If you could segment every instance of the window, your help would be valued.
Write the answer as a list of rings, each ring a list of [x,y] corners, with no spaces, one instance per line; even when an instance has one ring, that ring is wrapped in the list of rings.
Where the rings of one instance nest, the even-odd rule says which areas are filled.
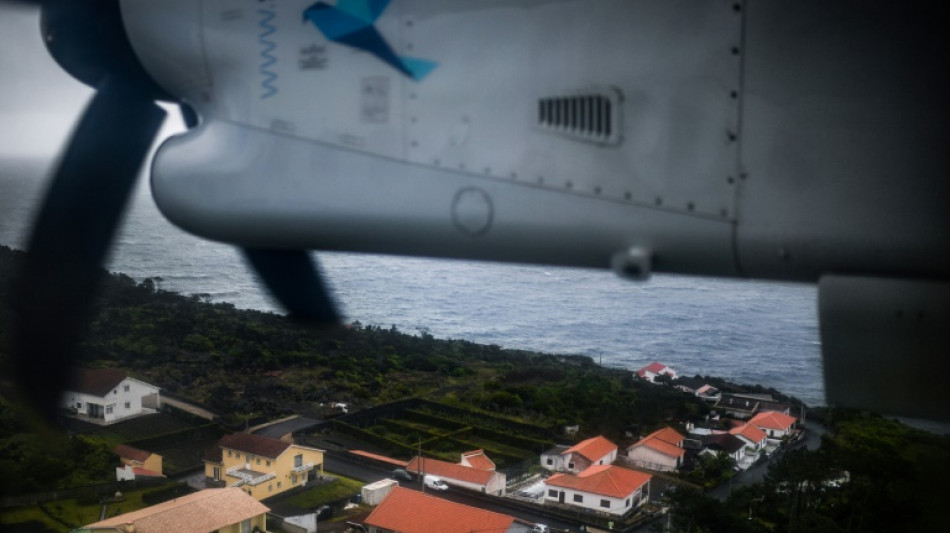
[[[568,464],[568,468],[571,470],[575,469],[575,463],[571,462],[569,463]]]
[[[626,507],[630,507],[631,503],[631,499],[629,497],[626,501]]]
[[[227,456],[230,457],[232,457],[232,451],[230,450],[227,451]]]
[[[557,498],[558,496],[558,491],[553,489],[549,489],[548,494],[549,497],[553,498]]]
[[[112,414],[113,412],[113,405],[107,405],[105,408],[105,413],[108,414]]]
[[[261,459],[259,458],[256,459],[256,464],[260,465],[261,463]]]
[[[602,499],[600,502],[600,506],[603,508],[610,508],[610,501],[605,499]]]
[[[81,402],[77,402],[76,405],[76,409],[80,409],[82,408],[82,404]]]
[[[546,464],[549,465],[553,465],[553,460],[552,458],[548,458],[546,461]]]
[[[266,466],[269,467],[271,466],[271,461],[269,460],[266,461]]]
[[[278,481],[277,484],[277,488],[280,489],[282,485],[282,482]]]
[[[576,493],[573,497],[573,501],[575,502],[582,503],[583,501],[583,495],[577,494]]]
[[[295,468],[300,467],[303,465],[302,458],[302,454],[299,454],[294,457],[294,466]]]
[[[131,406],[130,402],[125,402],[124,405],[125,409],[130,409],[131,407]]]
[[[297,482],[297,475],[296,473],[292,473],[291,476],[292,484],[296,484]]]
[[[213,479],[216,481],[220,480],[220,468],[218,467],[213,467]]]
[[[246,519],[240,522],[240,532],[243,533],[250,533],[252,532],[252,528],[251,519]]]
[[[124,392],[129,392],[130,390],[130,385],[126,384],[125,386],[124,384]]]
[[[273,484],[269,484],[268,487],[268,492],[272,492],[273,490]]]

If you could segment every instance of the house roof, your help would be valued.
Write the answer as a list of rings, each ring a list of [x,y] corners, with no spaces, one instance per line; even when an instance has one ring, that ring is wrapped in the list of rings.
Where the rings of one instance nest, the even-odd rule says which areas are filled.
[[[767,438],[767,434],[751,424],[748,423],[734,428],[729,431],[730,434],[744,437],[754,443],[758,443]]]
[[[763,428],[781,430],[787,430],[796,422],[797,418],[774,411],[768,411],[759,413],[750,419],[749,423],[759,428]]]
[[[68,390],[81,393],[93,395],[99,397],[103,397],[115,389],[128,375],[121,370],[109,368],[96,369],[76,368],[73,373],[73,380]]]
[[[735,436],[728,433],[719,433],[706,436],[702,439],[702,445],[710,450],[721,451],[731,454],[745,447],[745,442]]]
[[[628,447],[628,450],[641,446],[645,446],[671,457],[680,457],[685,455],[685,450],[656,437],[647,437]]]
[[[134,461],[143,462],[147,460],[152,454],[152,452],[142,450],[123,444],[119,444],[114,448],[113,452],[123,458],[126,458]]]
[[[697,394],[707,394],[714,395],[719,393],[719,390],[711,385],[706,384],[696,390]]]
[[[495,462],[490,459],[485,454],[485,450],[473,450],[469,452],[462,452],[462,459],[468,461],[468,465],[479,470],[495,470]]]
[[[686,438],[668,425],[650,434],[647,438],[656,438],[678,447]]]
[[[355,455],[390,464],[402,467],[407,466],[407,461],[395,459],[390,457],[371,453],[361,450],[349,450],[349,453]]]
[[[440,477],[445,479],[461,481],[481,485],[486,485],[495,473],[491,471],[477,469],[462,465],[429,458],[424,458],[421,465],[418,457],[414,457],[407,466],[407,470],[414,472],[422,472]]]
[[[133,472],[136,477],[166,477],[164,474],[151,470],[140,467],[133,467]]]
[[[652,373],[657,374],[669,368],[667,366],[655,361],[650,364],[646,366],[642,369]]]
[[[515,517],[449,501],[402,487],[395,487],[366,519],[364,523],[381,529],[403,533],[469,533],[473,531],[492,531],[503,532],[509,529],[515,521]]]
[[[609,465],[594,465],[575,475],[560,473],[552,476],[545,481],[545,485],[572,489],[579,491],[619,498],[624,498],[635,492],[638,488],[650,481],[651,475],[617,466]]]
[[[597,436],[585,440],[562,452],[562,455],[576,453],[592,462],[600,459],[611,452],[616,450],[618,446],[602,436]]]
[[[218,442],[218,447],[232,449],[238,451],[275,459],[285,451],[291,445],[281,440],[245,433],[236,433],[223,436]]]
[[[149,507],[120,515],[86,526],[89,529],[95,528],[120,527],[129,523],[134,525],[136,533],[164,533],[172,531],[180,533],[204,533],[217,530],[267,512],[270,509],[237,488],[223,488],[221,489],[208,489]]]

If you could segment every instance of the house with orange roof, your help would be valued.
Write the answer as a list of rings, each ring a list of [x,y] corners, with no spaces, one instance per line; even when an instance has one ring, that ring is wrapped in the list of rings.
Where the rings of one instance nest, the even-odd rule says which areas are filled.
[[[401,487],[395,487],[364,521],[364,528],[369,533],[470,533],[474,531],[482,531],[496,533],[529,533],[534,525],[507,515],[453,502],[437,497]]]
[[[651,475],[614,465],[594,465],[576,475],[564,473],[554,474],[544,482],[545,495],[544,503],[569,505],[619,516],[623,516],[649,501]]]
[[[794,427],[797,420],[796,418],[780,412],[772,411],[764,411],[751,418],[748,423],[761,430],[766,433],[769,438],[774,439],[780,439],[788,435]]]
[[[750,423],[747,423],[729,430],[729,433],[743,440],[752,451],[756,453],[766,446],[767,442],[767,434],[763,431]]]
[[[550,470],[558,472],[567,472],[578,473],[593,465],[602,465],[611,464],[616,458],[618,449],[617,445],[602,436],[597,436],[582,441],[573,446],[564,448],[559,446],[552,449],[541,455],[541,465]]]
[[[636,371],[636,375],[642,379],[652,382],[655,382],[655,378],[662,375],[670,377],[672,379],[676,379],[678,376],[677,372],[671,368],[661,363],[655,361],[650,364]]]
[[[72,533],[102,532],[133,533],[241,533],[255,531],[267,531],[266,514],[270,509],[237,488],[205,489],[204,490],[139,510],[118,515],[77,529]]]
[[[638,466],[658,471],[672,471],[682,466],[685,455],[684,443],[685,437],[670,427],[664,427],[641,439],[627,448],[627,456]]]
[[[281,440],[247,433],[236,433],[223,436],[205,458],[206,485],[237,487],[256,499],[261,500],[299,486],[304,486],[309,482],[323,476],[324,450],[289,443]]]
[[[417,456],[410,461],[405,469],[420,476],[431,475],[438,477],[448,485],[493,495],[505,496],[506,491],[506,483],[507,479],[504,473],[476,468],[460,463],[453,463],[430,458],[421,458]]]
[[[163,460],[162,456],[154,453],[139,449],[123,444],[119,444],[114,448],[113,452],[119,456],[120,463],[124,466],[116,467],[116,477],[117,481],[128,480],[133,480],[137,477],[164,477],[162,473],[163,464]]]
[[[473,468],[481,470],[496,471],[496,464],[485,454],[484,450],[480,449],[462,453],[460,464]]]

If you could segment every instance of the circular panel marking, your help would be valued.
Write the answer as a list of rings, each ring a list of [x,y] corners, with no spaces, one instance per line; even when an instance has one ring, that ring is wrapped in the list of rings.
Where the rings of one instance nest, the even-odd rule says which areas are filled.
[[[453,198],[451,209],[453,222],[462,233],[472,237],[482,236],[489,231],[494,217],[494,207],[490,196],[480,188],[472,187],[466,187],[458,191]]]

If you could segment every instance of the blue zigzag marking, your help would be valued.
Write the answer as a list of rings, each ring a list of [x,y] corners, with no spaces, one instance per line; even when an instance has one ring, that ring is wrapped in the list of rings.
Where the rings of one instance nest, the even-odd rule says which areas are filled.
[[[265,99],[274,95],[278,92],[278,88],[275,83],[279,76],[270,68],[277,63],[277,57],[272,53],[278,45],[272,40],[268,38],[276,32],[276,28],[271,22],[276,16],[275,11],[264,9],[259,9],[258,12],[262,17],[259,22],[259,26],[262,31],[258,36],[258,41],[262,48],[260,54],[262,61],[259,67],[259,72],[262,77],[261,84],[262,92],[261,99]]]
[[[303,12],[303,19],[310,22],[320,30],[327,39],[353,48],[371,53],[384,62],[415,81],[419,81],[429,74],[438,65],[434,62],[423,59],[397,55],[375,26],[375,22],[389,4],[389,0],[339,0],[334,6],[321,0],[312,5]]]

